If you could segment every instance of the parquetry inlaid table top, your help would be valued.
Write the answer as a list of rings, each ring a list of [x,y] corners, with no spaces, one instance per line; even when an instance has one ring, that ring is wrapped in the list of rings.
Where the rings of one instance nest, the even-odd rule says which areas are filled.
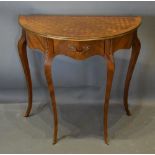
[[[32,107],[32,84],[28,61],[27,57],[26,46],[37,49],[45,55],[44,68],[49,92],[51,96],[53,114],[54,128],[53,141],[54,145],[57,141],[58,125],[58,120],[56,104],[54,89],[51,72],[51,63],[54,57],[60,54],[68,56],[78,60],[83,60],[91,56],[99,55],[105,58],[107,62],[107,82],[105,90],[104,115],[104,139],[106,144],[108,144],[108,111],[110,95],[115,68],[115,63],[114,54],[117,50],[122,49],[128,49],[132,47],[131,57],[129,65],[125,82],[124,93],[124,105],[127,115],[130,115],[130,112],[128,108],[128,96],[129,86],[132,75],[140,50],[140,42],[137,35],[137,30],[141,23],[141,17],[137,16],[136,17],[122,16],[61,16],[39,15],[33,15],[29,16],[19,16],[19,23],[22,28],[22,34],[18,44],[18,48],[19,54],[23,67],[25,75],[27,81],[28,93],[28,105],[27,110],[25,116],[28,117],[31,111]]]
[[[88,16],[21,16],[19,20],[19,22],[23,28],[49,38],[57,39],[78,40],[95,40],[109,38],[117,37],[118,36],[133,30],[134,29],[135,29],[139,26],[141,22],[141,18],[139,17],[115,17],[109,16],[105,17],[101,16],[92,16],[94,17]]]

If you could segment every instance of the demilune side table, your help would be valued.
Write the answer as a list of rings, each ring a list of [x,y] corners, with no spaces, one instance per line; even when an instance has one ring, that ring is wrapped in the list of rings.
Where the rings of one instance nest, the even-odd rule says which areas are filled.
[[[78,60],[83,60],[87,58],[95,55],[99,55],[105,58],[107,62],[107,79],[105,95],[104,108],[104,139],[106,144],[108,144],[108,113],[109,101],[112,84],[113,77],[115,69],[114,52],[120,49],[128,49],[132,47],[131,57],[129,65],[125,82],[124,95],[124,105],[127,115],[131,115],[128,108],[128,96],[129,86],[134,69],[140,50],[141,45],[139,40],[137,36],[137,30],[141,23],[141,17],[137,16],[61,16],[39,15],[32,15],[28,16],[19,16],[19,22],[22,28],[22,34],[20,39],[18,43],[18,48],[19,54],[23,67],[27,83],[28,93],[28,106],[24,117],[28,117],[31,111],[32,107],[32,84],[26,50],[27,44],[29,48],[38,49],[44,54],[44,69],[49,91],[51,97],[53,113],[54,123],[53,144],[57,143],[58,123],[58,118],[57,113],[55,96],[54,89],[51,72],[51,64],[54,57],[60,54],[65,55]]]

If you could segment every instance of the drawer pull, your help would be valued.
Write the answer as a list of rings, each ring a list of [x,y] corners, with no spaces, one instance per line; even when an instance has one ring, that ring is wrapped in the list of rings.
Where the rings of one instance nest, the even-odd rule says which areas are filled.
[[[76,52],[85,52],[89,50],[90,48],[91,47],[87,45],[85,46],[80,47],[76,47],[73,45],[69,45],[68,47],[71,51]]]

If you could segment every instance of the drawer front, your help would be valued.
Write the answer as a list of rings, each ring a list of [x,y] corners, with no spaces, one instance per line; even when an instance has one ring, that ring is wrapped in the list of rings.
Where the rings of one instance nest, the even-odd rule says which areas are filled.
[[[88,58],[89,57],[95,55],[100,55],[104,56],[104,41],[101,40],[97,41],[74,41],[58,40],[54,40],[54,52],[57,56],[57,54],[61,54],[69,56],[73,58],[80,59]]]

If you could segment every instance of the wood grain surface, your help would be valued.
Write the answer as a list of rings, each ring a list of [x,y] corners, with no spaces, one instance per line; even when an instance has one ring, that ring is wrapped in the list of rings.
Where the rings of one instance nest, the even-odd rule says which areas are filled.
[[[30,16],[20,16],[19,18],[19,22],[21,26],[25,29],[38,34],[46,37],[49,38],[64,40],[64,39],[71,40],[96,40],[108,38],[113,38],[119,35],[121,35],[135,29],[140,25],[141,21],[141,17],[111,16],[50,16],[44,15],[36,16],[38,15],[34,15]]]
[[[137,35],[137,30],[141,22],[141,17],[128,17],[100,16],[38,16],[19,16],[19,22],[23,29],[21,37],[18,44],[19,55],[22,63],[25,75],[27,81],[28,93],[28,105],[27,110],[25,116],[29,116],[32,106],[32,86],[30,73],[28,61],[26,51],[26,46],[30,46],[28,47],[38,49],[44,54],[44,66],[45,74],[49,91],[51,97],[53,114],[53,122],[54,126],[53,133],[53,144],[56,144],[58,139],[58,119],[54,89],[53,79],[52,81],[51,63],[55,56],[60,55],[65,55],[73,58],[79,60],[83,60],[87,58],[95,55],[99,55],[105,58],[107,62],[107,82],[105,90],[105,98],[103,112],[104,110],[104,139],[106,144],[108,144],[108,112],[110,96],[112,85],[113,78],[115,70],[115,61],[114,54],[117,50],[122,49],[128,49],[132,47],[132,52],[127,74],[125,82],[124,93],[124,107],[126,111],[127,115],[131,115],[128,106],[128,97],[129,87],[132,76],[134,69],[140,50],[141,45]]]

